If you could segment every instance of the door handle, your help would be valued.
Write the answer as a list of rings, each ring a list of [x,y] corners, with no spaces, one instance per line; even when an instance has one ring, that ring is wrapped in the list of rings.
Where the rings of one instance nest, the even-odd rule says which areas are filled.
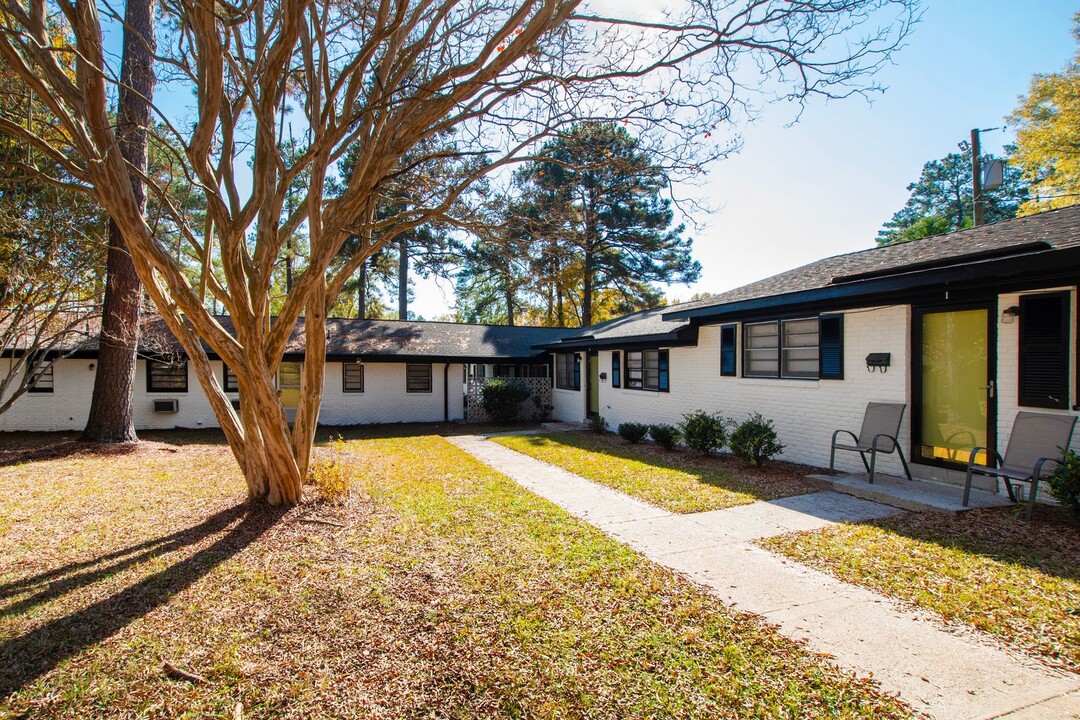
[[[988,398],[994,398],[995,389],[995,385],[993,380],[989,380],[987,386],[980,386],[980,389],[984,389],[988,391]]]

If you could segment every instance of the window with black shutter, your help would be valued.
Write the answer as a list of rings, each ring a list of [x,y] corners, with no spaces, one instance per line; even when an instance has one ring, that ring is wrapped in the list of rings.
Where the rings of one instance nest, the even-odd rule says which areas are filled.
[[[720,372],[721,376],[736,376],[737,372],[736,366],[737,350],[737,325],[726,325],[721,327],[720,334]]]
[[[1068,292],[1020,296],[1019,358],[1019,406],[1064,409],[1068,407],[1069,343],[1069,321]]]
[[[819,379],[843,380],[843,315],[822,315],[819,319]]]

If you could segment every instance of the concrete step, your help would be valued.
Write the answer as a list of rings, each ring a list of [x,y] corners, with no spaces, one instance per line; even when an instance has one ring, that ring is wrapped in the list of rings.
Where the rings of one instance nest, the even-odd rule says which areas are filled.
[[[905,478],[876,473],[874,485],[869,483],[866,474],[816,474],[807,476],[807,481],[819,488],[846,494],[903,509],[918,512],[959,512],[979,507],[998,507],[1011,505],[1008,497],[972,488],[969,507],[962,506],[963,487],[918,479],[910,481]]]

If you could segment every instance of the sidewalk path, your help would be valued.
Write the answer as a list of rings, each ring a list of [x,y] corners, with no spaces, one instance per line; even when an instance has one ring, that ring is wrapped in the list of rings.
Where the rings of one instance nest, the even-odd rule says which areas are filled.
[[[1080,718],[1080,676],[1048,668],[1017,653],[1001,649],[973,633],[950,633],[928,615],[909,610],[881,595],[779,557],[752,544],[752,540],[791,531],[815,529],[841,521],[869,519],[899,512],[883,505],[828,491],[691,515],[677,515],[477,436],[459,436],[446,439],[531,491],[542,496],[654,560],[709,587],[723,602],[740,610],[762,615],[789,637],[803,639],[813,651],[830,654],[839,665],[863,675],[872,673],[886,691],[899,692],[914,708],[941,720]]]

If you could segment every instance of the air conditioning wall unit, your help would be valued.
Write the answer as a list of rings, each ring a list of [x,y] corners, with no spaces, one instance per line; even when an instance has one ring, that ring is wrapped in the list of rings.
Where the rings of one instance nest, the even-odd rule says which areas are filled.
[[[153,408],[155,413],[177,413],[179,408],[177,399],[169,399],[165,400],[153,400]]]

